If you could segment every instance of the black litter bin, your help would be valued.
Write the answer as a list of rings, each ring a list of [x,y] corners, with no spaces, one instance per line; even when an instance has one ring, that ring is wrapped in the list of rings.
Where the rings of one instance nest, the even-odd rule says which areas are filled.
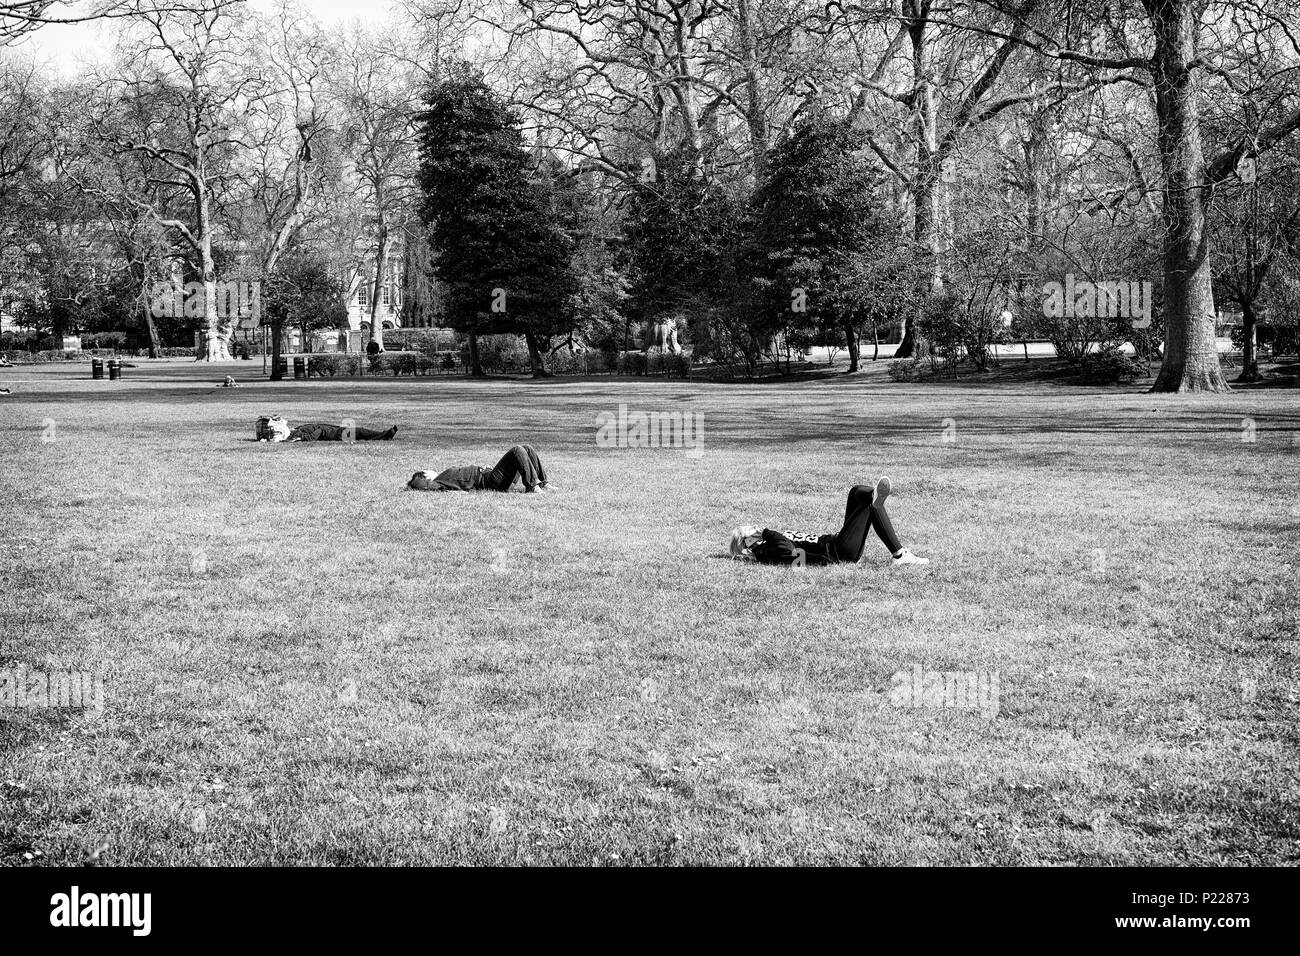
[[[294,379],[306,379],[306,360],[302,357],[296,357],[293,359]]]
[[[284,378],[288,376],[288,358],[281,357],[278,361],[278,370],[280,378]]]
[[[111,359],[108,363],[109,380],[116,380],[120,379],[122,370],[120,361],[116,359]]]
[[[102,380],[104,376],[104,360],[95,357],[92,361],[92,379],[97,380]]]

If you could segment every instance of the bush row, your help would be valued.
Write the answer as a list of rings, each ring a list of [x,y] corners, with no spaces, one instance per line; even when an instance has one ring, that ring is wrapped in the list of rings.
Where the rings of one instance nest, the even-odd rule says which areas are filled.
[[[618,374],[637,375],[662,375],[686,378],[692,366],[692,356],[687,353],[654,352],[650,353],[634,352],[625,352],[618,355],[617,366]]]
[[[37,364],[55,362],[88,361],[93,358],[131,357],[135,358],[148,357],[148,349],[124,350],[109,348],[94,348],[79,350],[45,350],[34,352],[23,350],[0,350],[0,356],[15,364]],[[197,354],[195,348],[163,348],[158,351],[158,358],[194,358]]]
[[[1125,353],[1117,346],[1104,346],[1096,351],[1083,355],[1080,364],[1079,383],[1091,385],[1131,384],[1137,379],[1151,374],[1147,363]],[[889,362],[888,373],[895,382],[922,382],[938,377],[938,370],[933,362],[927,363],[917,359],[900,359]]]
[[[25,351],[30,353],[56,351],[66,351],[60,348],[62,341],[51,336],[38,336],[36,332],[24,331],[8,331],[0,334],[0,351]],[[81,351],[90,352],[98,350],[127,351],[130,338],[126,332],[110,332],[83,333],[79,336],[81,343]]]
[[[597,351],[575,352],[566,348],[560,348],[544,356],[544,365],[550,373],[560,375],[611,374],[687,376],[692,364],[691,356],[687,354],[627,352],[618,353]],[[479,336],[478,347],[480,364],[484,372],[490,374],[528,373],[532,368],[525,341],[519,336],[502,334]],[[471,365],[468,342],[461,346],[460,359],[462,366],[467,368]]]
[[[385,352],[365,359],[360,354],[338,353],[313,354],[308,356],[307,375],[320,377],[341,375],[354,376],[362,372],[361,361],[366,361],[365,372],[369,374],[420,375],[454,371],[458,368],[453,353],[442,353],[434,355],[412,352]]]

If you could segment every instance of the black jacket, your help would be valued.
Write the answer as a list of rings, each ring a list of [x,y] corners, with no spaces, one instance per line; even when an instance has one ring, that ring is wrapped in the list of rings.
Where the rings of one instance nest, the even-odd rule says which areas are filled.
[[[840,559],[836,549],[836,534],[811,535],[794,532],[780,532],[765,528],[762,533],[762,540],[751,547],[750,551],[758,562],[768,564],[810,566],[838,563]]]
[[[466,491],[483,490],[483,478],[487,469],[476,466],[460,466],[446,469],[432,478],[420,473],[413,477],[407,486],[413,490],[432,491]]]
[[[342,441],[345,429],[340,426],[313,423],[298,426],[291,431],[286,441]]]

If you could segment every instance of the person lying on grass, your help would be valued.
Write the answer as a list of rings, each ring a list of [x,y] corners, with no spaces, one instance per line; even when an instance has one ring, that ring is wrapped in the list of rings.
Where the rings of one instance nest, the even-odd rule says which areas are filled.
[[[472,491],[481,490],[508,492],[517,479],[521,479],[526,493],[534,493],[547,490],[548,482],[545,470],[535,449],[529,445],[516,445],[510,449],[492,469],[475,466],[459,466],[448,468],[430,478],[424,470],[415,472],[406,487],[411,490],[430,491]]]
[[[895,565],[928,564],[930,559],[919,557],[901,546],[883,504],[892,489],[889,477],[881,477],[874,491],[869,486],[857,485],[849,490],[843,527],[837,533],[816,535],[791,532],[781,532],[749,525],[737,527],[731,533],[729,547],[733,558],[768,564],[793,565],[823,565],[846,562],[857,563],[861,561],[868,532],[874,529],[891,554]]]
[[[259,441],[279,442],[352,441],[393,440],[398,430],[395,426],[383,431],[354,426],[349,427],[320,423],[307,423],[291,429],[287,421],[277,416],[259,419],[257,426],[257,437]]]

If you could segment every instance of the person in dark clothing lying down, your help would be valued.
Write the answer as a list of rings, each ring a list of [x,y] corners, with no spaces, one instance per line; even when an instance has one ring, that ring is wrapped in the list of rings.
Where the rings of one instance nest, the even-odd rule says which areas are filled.
[[[889,477],[881,477],[874,491],[866,485],[855,486],[849,490],[843,527],[838,533],[816,535],[760,529],[755,526],[741,526],[731,531],[730,550],[734,558],[768,564],[797,565],[822,565],[845,562],[857,563],[861,560],[867,535],[870,530],[875,530],[892,555],[894,565],[929,564],[929,559],[919,557],[902,547],[884,508],[885,500],[892,489]]]
[[[306,442],[323,441],[347,441],[349,429],[342,426],[317,423],[310,423],[298,426],[292,429],[284,440],[289,442],[300,441]],[[393,440],[398,430],[395,425],[384,431],[357,427],[350,428],[351,438],[356,441]]]
[[[448,468],[432,477],[421,471],[415,473],[407,485],[408,489],[424,491],[470,491],[483,490],[508,492],[517,478],[521,479],[526,493],[541,492],[547,488],[548,482],[545,470],[535,449],[529,445],[518,445],[511,448],[492,469],[475,466],[461,466]]]

